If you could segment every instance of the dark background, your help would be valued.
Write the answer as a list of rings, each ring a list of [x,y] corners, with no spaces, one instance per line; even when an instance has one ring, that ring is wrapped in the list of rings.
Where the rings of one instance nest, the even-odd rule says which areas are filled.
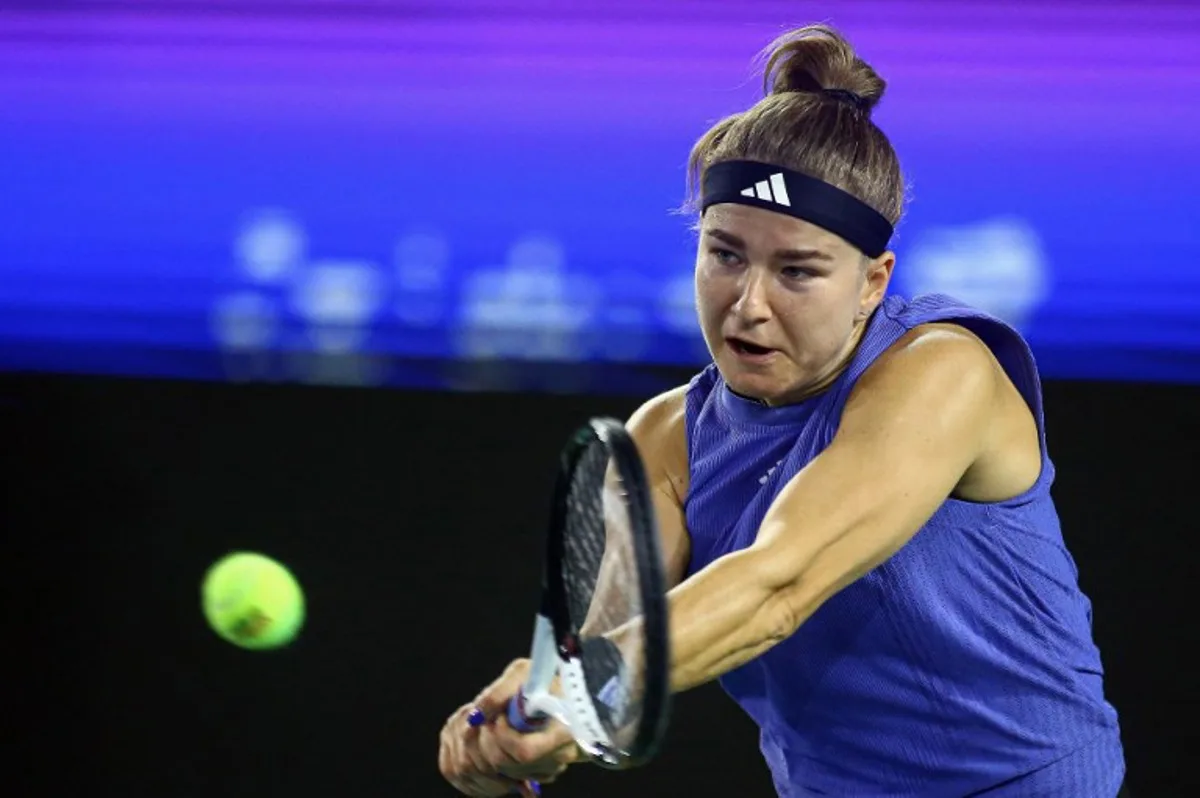
[[[4,562],[4,723],[8,794],[33,797],[95,793],[131,796],[450,796],[436,769],[437,734],[443,718],[527,648],[534,606],[540,538],[555,457],[567,433],[591,414],[626,416],[643,397],[418,392],[53,377],[8,377],[1,384]],[[1059,474],[1054,491],[1084,587],[1092,598],[1111,699],[1121,713],[1132,786],[1139,796],[1200,795],[1187,739],[1196,704],[1193,560],[1198,388],[1061,382],[1046,385],[1049,442]],[[714,685],[678,697],[665,751],[644,770],[617,774],[579,767],[549,793],[563,796],[772,795],[752,725]],[[198,606],[199,582],[207,565],[231,549],[261,550],[290,565],[308,590],[310,620],[297,644],[281,651],[252,654],[223,643],[205,627]]]

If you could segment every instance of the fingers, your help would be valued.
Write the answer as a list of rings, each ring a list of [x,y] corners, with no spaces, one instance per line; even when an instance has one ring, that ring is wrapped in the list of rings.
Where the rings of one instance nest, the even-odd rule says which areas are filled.
[[[458,791],[473,798],[495,798],[512,794],[525,786],[519,781],[500,774],[484,760],[474,743],[478,733],[471,730],[465,725],[465,717],[471,707],[464,706],[451,716],[443,728],[440,738],[438,762],[440,771],[445,779]]]
[[[448,719],[442,730],[439,754],[439,769],[453,787],[466,795],[478,798],[517,794],[529,798],[540,796],[540,783],[550,783],[571,764],[580,758],[578,747],[567,728],[558,722],[549,722],[543,730],[523,734],[512,728],[507,721],[507,703],[517,694],[528,675],[530,662],[527,658],[512,662],[502,675],[480,693],[472,704],[464,705]]]
[[[439,753],[439,768],[454,787],[467,795],[485,797],[506,795],[541,796],[541,786],[538,780],[551,781],[565,769],[566,765],[557,766],[552,763],[525,764],[503,751],[496,743],[495,729],[499,724],[477,730],[461,723],[469,714],[470,706],[463,706],[449,721],[443,731],[443,744]],[[509,728],[507,733],[520,736]]]
[[[518,732],[502,720],[488,727],[491,733],[481,737],[481,742],[486,740],[495,744],[506,758],[516,763],[532,763],[552,758],[556,760],[560,759],[562,754],[570,753],[575,747],[574,739],[566,727],[557,722],[549,722],[543,731],[524,733]]]
[[[536,779],[549,784],[578,758],[578,747],[573,738],[563,725],[553,721],[544,732],[522,733],[511,728],[503,717],[480,729],[477,741],[479,750],[488,765],[500,773],[517,778]]]
[[[474,747],[485,766],[497,772],[507,772],[521,765],[521,760],[509,753],[509,746],[502,743],[495,732],[494,724],[480,728],[476,734]]]
[[[468,720],[471,725],[477,726],[506,713],[508,701],[517,693],[528,675],[529,659],[519,659],[510,664],[503,674],[476,697],[474,704],[476,712],[472,712]]]
[[[541,788],[539,782],[535,781],[525,781],[518,789],[519,794],[524,798],[540,798],[541,792]]]

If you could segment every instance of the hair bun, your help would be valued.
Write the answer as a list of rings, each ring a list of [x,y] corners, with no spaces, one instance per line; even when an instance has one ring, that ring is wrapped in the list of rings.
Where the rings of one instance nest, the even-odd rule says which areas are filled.
[[[819,93],[868,113],[880,102],[886,89],[886,83],[871,66],[857,56],[847,39],[832,27],[825,25],[810,25],[790,31],[772,42],[765,50],[764,91],[769,94],[796,92]]]

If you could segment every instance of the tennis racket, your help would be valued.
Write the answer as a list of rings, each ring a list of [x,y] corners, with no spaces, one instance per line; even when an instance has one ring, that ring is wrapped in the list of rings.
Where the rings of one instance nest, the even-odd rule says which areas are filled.
[[[552,717],[563,723],[590,759],[604,767],[625,768],[645,763],[653,757],[666,730],[670,701],[667,609],[664,572],[652,502],[641,458],[624,425],[615,419],[594,418],[573,435],[561,453],[546,544],[540,607],[535,620],[530,669],[526,682],[508,706],[508,723],[521,732],[537,731]]]

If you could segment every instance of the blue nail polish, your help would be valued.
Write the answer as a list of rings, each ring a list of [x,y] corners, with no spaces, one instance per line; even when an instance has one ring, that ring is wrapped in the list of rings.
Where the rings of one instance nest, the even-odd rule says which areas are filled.
[[[483,712],[479,709],[475,709],[467,716],[468,724],[472,727],[480,727],[485,721],[485,717]]]
[[[541,796],[541,785],[536,781],[530,781],[530,785],[535,795]]]

